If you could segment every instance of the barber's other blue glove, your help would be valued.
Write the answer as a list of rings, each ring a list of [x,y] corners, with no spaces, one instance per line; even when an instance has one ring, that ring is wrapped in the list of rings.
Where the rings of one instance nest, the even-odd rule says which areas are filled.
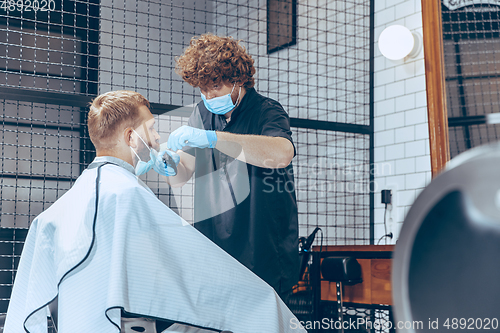
[[[195,128],[188,126],[182,126],[171,133],[168,139],[167,144],[168,148],[174,151],[181,149],[185,146],[200,148],[214,148],[216,144],[217,140],[217,136],[215,131],[209,130],[204,130]]]
[[[174,176],[177,174],[176,170],[178,165],[180,161],[180,156],[174,152],[165,150],[167,151],[160,151],[154,159],[153,169],[159,174],[163,176]],[[166,159],[172,162],[176,165],[170,165],[172,164],[167,165],[164,161],[163,156],[166,154],[171,157]]]

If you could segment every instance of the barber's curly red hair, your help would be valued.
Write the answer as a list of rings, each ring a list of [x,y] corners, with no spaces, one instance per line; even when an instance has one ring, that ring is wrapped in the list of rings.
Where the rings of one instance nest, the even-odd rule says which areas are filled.
[[[191,39],[189,47],[185,50],[183,54],[176,59],[176,73],[180,75],[187,83],[194,87],[209,88],[215,85],[224,84],[234,84],[241,85],[246,88],[252,88],[255,82],[253,76],[255,74],[254,61],[246,52],[244,47],[231,37],[226,37],[218,36],[208,33]]]

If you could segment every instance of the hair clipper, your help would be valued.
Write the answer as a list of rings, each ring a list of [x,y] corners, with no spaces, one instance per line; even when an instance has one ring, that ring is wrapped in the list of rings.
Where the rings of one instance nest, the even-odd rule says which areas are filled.
[[[175,172],[176,174],[177,172],[177,168],[176,164],[172,158],[168,153],[164,153],[162,157],[163,161],[167,166],[167,167],[171,167]]]

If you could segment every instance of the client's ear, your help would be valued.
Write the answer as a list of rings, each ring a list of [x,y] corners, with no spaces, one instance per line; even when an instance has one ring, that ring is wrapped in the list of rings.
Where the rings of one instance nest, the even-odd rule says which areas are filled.
[[[123,133],[123,138],[126,145],[133,147],[131,148],[136,148],[137,146],[137,139],[132,136],[133,132],[133,129],[129,127],[125,129]]]

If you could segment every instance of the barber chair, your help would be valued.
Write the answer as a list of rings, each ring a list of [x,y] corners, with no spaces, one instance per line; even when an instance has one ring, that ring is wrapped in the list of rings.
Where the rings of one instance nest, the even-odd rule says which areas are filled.
[[[56,297],[48,306],[49,308],[50,318],[52,322],[52,324],[56,331],[57,331],[57,327],[58,323],[57,321],[58,313],[58,297]]]
[[[122,318],[121,323],[121,331],[127,333],[134,333],[138,332],[147,333],[157,333],[155,322],[157,321],[151,319],[145,318]]]
[[[121,332],[126,333],[161,333],[166,329],[174,324],[174,322],[159,320],[150,319],[127,313],[122,310],[121,328]],[[55,328],[57,328],[58,299],[57,297],[56,297],[49,305],[49,310],[52,322]],[[3,331],[3,324],[5,320],[5,315],[0,316],[0,333]],[[232,333],[234,332],[228,331],[222,331],[219,333]]]
[[[328,257],[323,259],[321,266],[321,273],[324,280],[331,282],[336,282],[338,320],[340,323],[344,323],[343,314],[343,284],[352,285],[362,282],[361,267],[357,260],[355,258],[347,257]],[[344,332],[343,325],[342,326],[341,332]]]
[[[463,331],[469,328],[479,331],[499,331],[498,323],[500,311],[500,208],[500,144],[495,144],[475,148],[458,156],[451,161],[445,171],[433,180],[427,188],[420,194],[407,215],[393,255],[392,288],[396,322],[404,323],[405,328],[398,328],[398,332],[422,332]]]
[[[132,318],[122,317],[121,326],[121,332],[126,333],[162,333],[167,328],[173,324],[165,325],[166,322],[159,322],[155,320],[147,318]],[[229,331],[222,331],[219,333],[234,333]]]
[[[167,328],[173,324],[173,322],[162,321],[158,321],[151,319],[129,314],[122,311],[121,331],[125,333],[135,333],[139,332],[146,333],[160,333]],[[49,310],[52,322],[57,330],[58,300],[57,296],[49,305]]]

